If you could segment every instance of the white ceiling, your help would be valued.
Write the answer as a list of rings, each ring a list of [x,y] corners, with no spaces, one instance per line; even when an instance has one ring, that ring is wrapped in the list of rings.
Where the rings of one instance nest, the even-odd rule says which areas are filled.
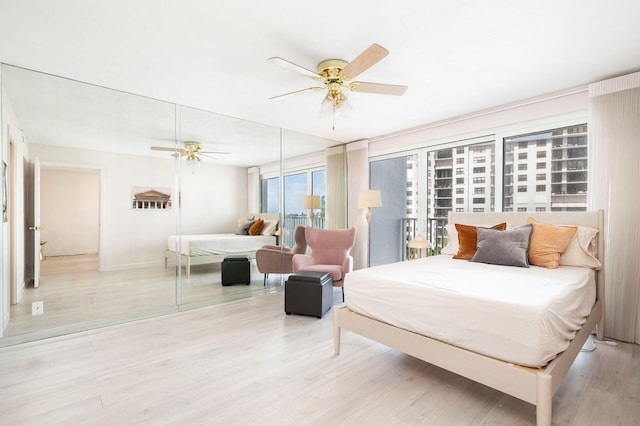
[[[636,0],[551,0],[531,1],[497,0],[475,1],[448,0],[350,1],[337,4],[304,0],[182,1],[120,1],[52,0],[0,1],[0,61],[77,80],[341,142],[370,138],[460,115],[585,84],[640,69],[640,2]],[[350,60],[374,42],[386,47],[391,54],[357,78],[364,81],[408,85],[408,91],[401,97],[356,93],[348,94],[353,109],[346,118],[338,118],[333,131],[330,118],[320,113],[321,93],[308,93],[273,102],[269,97],[315,85],[309,78],[266,62],[268,57],[279,56],[313,70],[321,60],[333,58]],[[20,119],[36,123],[25,115],[35,113],[35,108],[25,102]],[[39,120],[52,127],[60,120]]]

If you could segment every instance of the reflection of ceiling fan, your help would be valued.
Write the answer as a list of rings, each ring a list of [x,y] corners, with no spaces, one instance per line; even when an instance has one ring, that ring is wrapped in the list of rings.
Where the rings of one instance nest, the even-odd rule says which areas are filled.
[[[400,96],[406,92],[407,86],[385,84],[356,81],[351,80],[384,58],[390,52],[381,46],[374,43],[351,62],[335,59],[323,60],[317,67],[317,72],[313,71],[279,57],[273,57],[268,60],[288,69],[295,70],[320,82],[324,85],[311,87],[272,97],[269,99],[277,99],[309,91],[317,91],[327,89],[327,93],[322,104],[327,103],[334,109],[342,104],[346,98],[341,88],[346,88],[353,92],[361,92]]]
[[[197,162],[201,161],[201,156],[209,157],[216,159],[216,157],[208,154],[217,154],[215,155],[229,154],[228,152],[214,151],[203,151],[201,143],[193,141],[185,141],[182,148],[175,149],[177,148],[166,147],[152,146],[150,150],[165,151],[172,152],[174,156],[186,157],[186,161],[193,161]]]

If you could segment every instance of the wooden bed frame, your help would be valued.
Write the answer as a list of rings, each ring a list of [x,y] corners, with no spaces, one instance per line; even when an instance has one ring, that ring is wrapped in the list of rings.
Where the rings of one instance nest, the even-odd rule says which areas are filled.
[[[225,257],[232,256],[248,256],[254,259],[257,250],[218,254],[190,256],[167,249],[165,252],[165,269],[169,264],[169,260],[174,260],[177,265],[178,261],[181,266],[185,266],[186,272],[186,277],[190,279],[190,274],[191,266],[216,263],[221,263]],[[280,218],[279,214],[261,213],[259,214],[253,214],[253,216],[269,220],[279,220]]]
[[[507,222],[515,226],[525,224],[528,217],[533,217],[539,222],[570,225],[581,225],[599,229],[597,255],[603,266],[596,274],[597,286],[596,301],[589,316],[566,350],[559,355],[543,368],[534,368],[524,367],[482,355],[435,340],[376,320],[353,312],[346,307],[334,311],[334,346],[336,355],[340,354],[340,333],[343,328],[480,383],[530,403],[536,405],[537,425],[550,425],[552,417],[552,401],[554,395],[579,352],[591,333],[597,328],[597,339],[602,340],[604,335],[604,214],[601,210],[596,212],[498,213],[449,213],[449,223],[463,223],[473,225],[484,225],[502,222]]]

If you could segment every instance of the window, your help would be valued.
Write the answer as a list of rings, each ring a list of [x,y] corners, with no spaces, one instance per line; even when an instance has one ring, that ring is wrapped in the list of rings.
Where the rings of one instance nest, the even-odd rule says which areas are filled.
[[[535,164],[536,170],[543,171],[547,169],[547,173],[536,173],[536,183],[535,188],[516,184],[506,176],[503,180],[503,211],[516,211],[522,208],[543,208],[547,211],[585,211],[587,206],[588,188],[588,161],[587,124],[566,127],[504,138],[504,169],[507,170],[516,164],[519,171],[522,164]],[[536,149],[536,159],[529,160],[526,152],[518,152],[517,161],[511,154],[524,147],[525,141],[530,146],[535,143]],[[546,196],[542,198],[536,197],[536,193],[546,192]],[[519,175],[517,181],[522,183],[527,180],[521,180]],[[515,192],[519,195],[507,195]]]
[[[525,207],[518,207],[518,210],[516,211],[521,212],[526,212],[527,210],[527,208]]]
[[[473,203],[476,204],[484,204],[485,202],[485,198],[483,197],[484,198],[477,197],[479,198],[473,198]]]
[[[279,189],[280,181],[280,177],[274,177],[276,178],[262,179],[261,184],[261,212],[266,213],[278,213],[280,206],[280,187]]]
[[[485,194],[485,187],[475,187],[474,190],[474,194]]]
[[[427,151],[428,177],[427,181],[434,192],[433,198],[428,198],[426,212],[429,219],[446,219],[448,212],[454,208],[463,211],[468,211],[465,206],[472,201],[468,198],[463,195],[473,193],[474,187],[469,186],[471,182],[478,184],[486,184],[486,193],[481,207],[486,211],[490,210],[494,203],[495,192],[493,183],[495,142],[491,141],[433,151]],[[438,174],[447,171],[449,175],[455,177],[446,179],[439,179]],[[466,175],[473,175],[472,180],[464,180]],[[480,164],[480,167],[471,167],[470,164]],[[433,225],[427,221],[428,227]]]
[[[521,171],[526,171],[528,168],[528,164],[526,163],[520,163],[522,164],[518,164],[518,170]]]
[[[527,180],[527,175],[518,175],[518,182],[526,182]]]
[[[485,212],[485,208],[480,208],[474,207],[473,210],[473,212]]]
[[[536,212],[544,212],[546,211],[546,207],[536,207]]]

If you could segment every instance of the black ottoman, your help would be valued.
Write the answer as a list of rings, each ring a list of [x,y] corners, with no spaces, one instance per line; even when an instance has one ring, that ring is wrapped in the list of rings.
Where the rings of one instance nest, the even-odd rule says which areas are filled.
[[[251,258],[248,256],[228,256],[223,259],[221,270],[222,285],[225,286],[233,284],[245,284],[249,285],[251,280]]]
[[[333,281],[329,273],[321,272],[301,271],[289,276],[285,283],[285,313],[288,315],[293,313],[298,314],[315,316],[319,318],[331,308],[333,301]]]

